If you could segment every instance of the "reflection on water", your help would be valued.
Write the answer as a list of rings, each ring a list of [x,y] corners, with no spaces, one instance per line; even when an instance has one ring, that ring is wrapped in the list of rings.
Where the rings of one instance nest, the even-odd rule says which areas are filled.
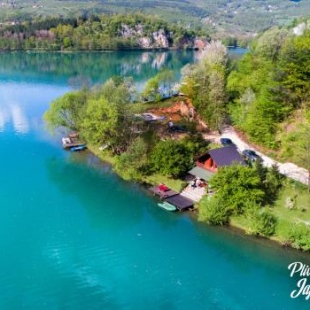
[[[15,132],[18,133],[24,134],[28,132],[29,130],[29,123],[24,111],[22,109],[17,103],[6,105],[2,105],[0,109],[0,130],[2,133],[5,129],[6,125],[10,124],[11,123],[13,127]]]
[[[128,202],[136,200],[137,207],[140,204],[139,199],[142,195],[139,191],[135,191],[135,185],[124,182],[114,174],[110,166],[101,163],[91,162],[86,165],[94,156],[86,152],[78,154],[69,154],[67,161],[55,158],[49,158],[46,162],[47,174],[51,182],[56,185],[63,194],[68,195],[74,195],[85,208],[91,222],[94,226],[107,229],[112,226],[115,229],[124,229],[129,226],[133,226],[142,219],[142,208],[131,208]],[[87,187],[88,191],[85,191],[85,186],[86,179],[88,184],[93,184]],[[129,191],[128,187],[132,188]]]
[[[21,108],[21,107],[16,104],[10,106],[10,109],[12,117],[12,121],[14,128],[17,133],[27,133],[29,130],[29,124],[27,119],[24,113]]]
[[[152,52],[128,51],[126,52],[84,53],[0,53],[0,81],[4,77],[12,79],[16,81],[23,80],[38,81],[43,79],[50,82],[57,83],[67,83],[69,80],[74,81],[74,87],[83,86],[85,82],[95,84],[93,83],[103,82],[114,75],[131,76],[138,82],[144,81],[154,76],[158,70],[165,68],[178,72],[185,64],[193,61],[194,51],[174,51]]]
[[[10,117],[7,109],[4,109],[1,105],[0,112],[0,131],[3,132],[4,130],[5,125],[8,121]]]
[[[156,55],[156,56],[152,62],[152,68],[157,69],[155,70],[159,70],[163,67],[167,60],[167,54],[165,53],[160,54]]]

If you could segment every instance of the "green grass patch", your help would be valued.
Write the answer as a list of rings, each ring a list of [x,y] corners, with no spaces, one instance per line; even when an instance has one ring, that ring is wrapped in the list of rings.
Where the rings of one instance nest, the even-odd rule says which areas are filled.
[[[274,234],[275,239],[281,242],[286,242],[288,239],[289,234],[291,230],[292,224],[293,223],[287,220],[278,218],[277,227],[276,225],[275,236]]]
[[[150,110],[158,108],[164,108],[169,107],[177,102],[181,100],[184,100],[184,97],[173,97],[171,98],[155,102],[145,103],[138,102],[131,105],[131,111],[134,113],[142,113],[147,111]]]
[[[308,191],[307,187],[297,182],[294,182],[290,180],[287,180],[279,194],[278,200],[275,203],[272,208],[269,209],[272,214],[276,216],[277,220],[276,228],[274,235],[270,239],[283,243],[286,243],[293,226],[296,223],[301,223],[305,224],[310,225],[310,194]],[[246,217],[243,215],[233,215],[230,220],[230,224],[235,227],[239,228],[245,231],[247,226],[248,226]]]
[[[278,222],[276,228],[275,235],[275,239],[282,242],[286,241],[290,231],[295,223],[302,223],[310,225],[310,194],[308,191],[307,187],[300,183],[289,180],[288,179],[283,188],[280,192],[278,200],[275,203],[272,209],[272,213],[277,217]]]
[[[242,215],[234,215],[230,217],[230,225],[234,227],[241,228],[239,229],[245,230],[247,226],[247,219]]]
[[[112,165],[115,163],[115,157],[112,156],[107,150],[101,151],[99,150],[99,146],[97,145],[93,145],[87,144],[88,149],[100,159],[101,161],[106,162]]]
[[[284,221],[290,223],[302,222],[310,225],[310,194],[308,191],[307,187],[299,183],[288,180],[280,192],[278,200],[274,203],[273,212],[279,220]]]
[[[177,179],[172,179],[168,177],[160,175],[161,174],[155,174],[148,176],[145,178],[145,182],[153,185],[164,184],[168,186],[170,188],[176,191],[180,191],[185,187],[187,183],[185,181]]]

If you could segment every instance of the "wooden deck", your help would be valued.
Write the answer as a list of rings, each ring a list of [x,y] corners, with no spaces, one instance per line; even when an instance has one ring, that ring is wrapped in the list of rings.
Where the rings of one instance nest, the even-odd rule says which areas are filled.
[[[155,195],[159,196],[161,200],[171,197],[172,197],[179,194],[180,193],[170,189],[169,190],[165,191],[160,190],[158,186],[154,186],[149,188],[149,190]]]
[[[189,209],[193,208],[194,204],[194,201],[179,194],[169,197],[164,200],[173,205],[180,211],[188,210]]]
[[[155,195],[159,196],[161,201],[162,200],[163,200],[171,204],[177,208],[177,210],[182,211],[189,210],[187,209],[192,209],[194,206],[194,201],[188,198],[176,191],[169,189],[165,191],[161,190],[158,186],[154,186],[149,188],[150,191]]]

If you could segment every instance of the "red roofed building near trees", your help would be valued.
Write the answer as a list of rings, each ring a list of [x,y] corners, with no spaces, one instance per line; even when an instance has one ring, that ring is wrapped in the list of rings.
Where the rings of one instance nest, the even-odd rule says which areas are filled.
[[[197,158],[196,162],[196,166],[200,167],[212,172],[216,172],[219,167],[228,166],[235,164],[239,164],[244,165],[246,164],[244,160],[240,154],[238,152],[235,146],[233,144],[232,146],[224,147],[216,149],[211,150]]]

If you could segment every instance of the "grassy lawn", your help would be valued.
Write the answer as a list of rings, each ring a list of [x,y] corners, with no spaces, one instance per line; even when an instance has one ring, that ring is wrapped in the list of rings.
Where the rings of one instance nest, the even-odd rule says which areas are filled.
[[[275,233],[271,238],[271,239],[282,242],[287,241],[288,232],[290,231],[293,224],[298,223],[302,223],[310,225],[310,194],[308,191],[307,187],[299,183],[288,180],[281,191],[277,200],[272,208],[270,208],[271,213],[275,215],[278,220]],[[245,230],[247,226],[247,220],[244,215],[235,215],[231,217],[230,224],[235,227]]]
[[[281,240],[285,240],[287,235],[291,228],[293,223],[302,223],[310,225],[310,194],[308,191],[307,187],[299,183],[291,181],[288,181],[284,187],[281,191],[278,199],[275,203],[273,210],[274,215],[278,218],[278,223],[276,229],[275,235]]]
[[[274,206],[273,209],[274,214],[280,219],[292,223],[298,222],[302,222],[310,225],[310,194],[308,191],[307,187],[300,184],[296,182],[288,181],[287,183],[281,191],[279,197]]]
[[[88,149],[100,159],[101,161],[106,162],[112,165],[116,162],[115,161],[114,157],[110,155],[108,151],[101,151],[99,150],[99,146],[87,144]]]
[[[170,188],[176,191],[180,191],[186,186],[186,182],[178,179],[172,179],[158,174],[154,174],[149,176],[148,175],[145,179],[145,182],[153,185],[164,184],[166,185]]]

